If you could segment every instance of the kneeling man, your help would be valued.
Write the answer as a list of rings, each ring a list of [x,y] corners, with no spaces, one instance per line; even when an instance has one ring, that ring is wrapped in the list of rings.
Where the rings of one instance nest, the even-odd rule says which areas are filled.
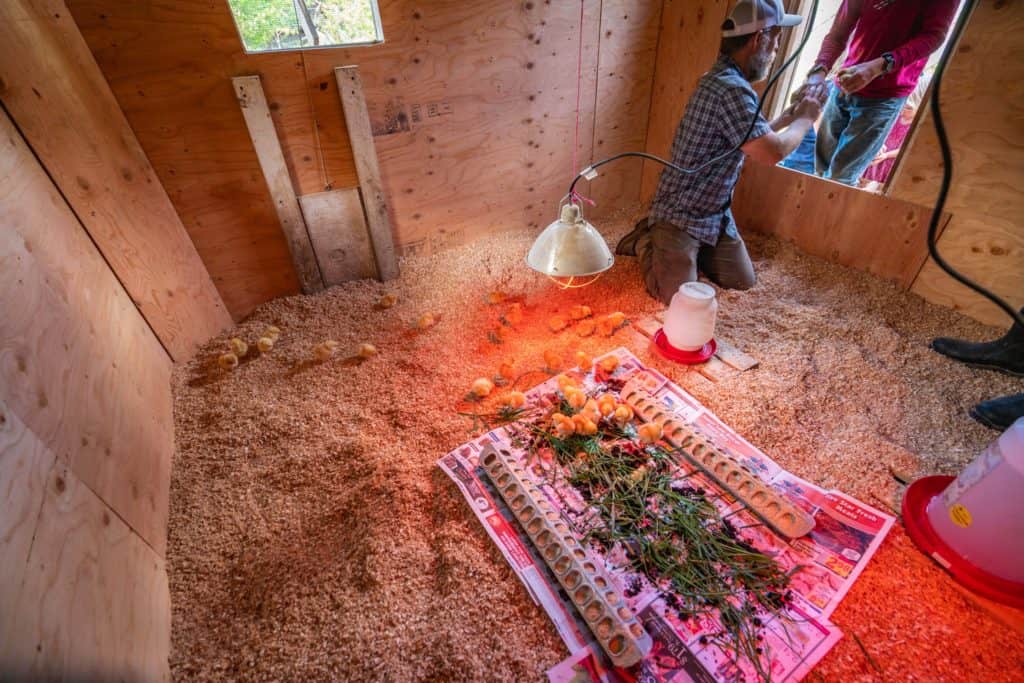
[[[756,281],[752,264],[730,209],[731,197],[746,155],[762,163],[776,164],[791,153],[799,144],[820,113],[822,102],[808,95],[771,123],[759,114],[750,134],[746,139],[759,102],[751,83],[765,79],[777,52],[782,28],[800,24],[802,17],[785,13],[781,0],[740,0],[723,25],[720,54],[714,66],[702,77],[677,128],[671,152],[671,162],[684,168],[693,168],[743,143],[740,149],[696,173],[686,174],[665,167],[648,218],[619,243],[616,252],[627,255],[639,255],[648,293],[667,304],[682,283],[697,280],[698,269],[720,287],[748,290]]]

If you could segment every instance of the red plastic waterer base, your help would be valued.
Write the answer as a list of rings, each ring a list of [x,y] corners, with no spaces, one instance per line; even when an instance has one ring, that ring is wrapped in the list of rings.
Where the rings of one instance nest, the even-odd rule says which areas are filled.
[[[669,360],[685,364],[698,364],[706,362],[713,356],[717,349],[717,344],[713,338],[702,347],[695,351],[680,350],[672,346],[669,342],[663,328],[659,328],[654,336],[653,341],[659,352]]]
[[[949,572],[956,581],[981,596],[1018,608],[1024,608],[1024,584],[1008,580],[991,574],[975,566],[947,545],[935,531],[926,513],[927,506],[935,496],[940,495],[954,478],[950,476],[929,476],[914,481],[907,489],[902,502],[903,522],[908,535],[921,550]]]

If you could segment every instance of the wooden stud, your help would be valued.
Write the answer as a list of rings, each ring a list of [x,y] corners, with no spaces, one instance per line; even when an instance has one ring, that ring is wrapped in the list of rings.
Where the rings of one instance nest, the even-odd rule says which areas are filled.
[[[299,200],[325,285],[330,286],[354,279],[376,277],[376,268],[363,207],[358,187],[300,196]]]
[[[740,350],[722,338],[715,336],[717,347],[716,356],[726,364],[742,372],[755,367],[759,364],[758,360]]]
[[[695,370],[714,382],[718,382],[731,376],[737,373],[735,370],[724,363],[715,356],[713,356],[704,363],[693,366]]]
[[[656,333],[662,326],[662,321],[654,316],[648,316],[633,324],[633,325],[640,333],[649,338],[653,338]]]
[[[300,209],[263,90],[259,76],[241,76],[232,79],[236,95],[280,221],[303,292],[312,293],[324,289],[323,281],[309,235]]]
[[[335,75],[356,166],[379,278],[386,281],[399,276],[390,220],[368,111],[357,66],[335,67]]]

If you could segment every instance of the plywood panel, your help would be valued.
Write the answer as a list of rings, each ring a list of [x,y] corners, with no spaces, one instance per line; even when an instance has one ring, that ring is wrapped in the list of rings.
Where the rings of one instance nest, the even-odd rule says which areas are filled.
[[[593,153],[596,161],[620,152],[645,150],[648,120],[654,74],[661,9],[660,3],[638,3],[627,0],[606,0],[602,3],[597,90],[596,96]],[[600,168],[601,175],[587,187],[582,180],[579,186],[598,204],[589,214],[599,217],[640,201],[642,163],[641,159],[625,159]]]
[[[931,212],[929,208],[896,199],[879,196],[852,187],[782,168],[753,162],[746,164],[733,199],[733,210],[741,230],[750,229],[775,234],[793,242],[803,251],[895,281],[909,289],[925,259],[927,252],[925,236]]]
[[[664,0],[658,44],[658,48],[647,136],[647,152],[667,159],[675,131],[699,79],[712,65],[716,58],[721,38],[721,26],[731,5],[725,0]],[[641,196],[642,201],[649,201],[654,195],[663,166],[654,162],[644,162]]]
[[[284,234],[303,293],[313,293],[323,289],[323,282],[282,151],[259,76],[243,76],[232,79],[238,101],[272,198],[281,228]]]
[[[954,178],[945,208],[953,216],[938,245],[940,253],[958,270],[1008,300],[1014,307],[1024,306],[1024,169],[1024,90],[1019,86],[1024,67],[1024,45],[1019,37],[1024,29],[1024,4],[986,1],[979,3],[947,68],[941,90],[943,118],[954,154]],[[890,194],[928,206],[935,202],[943,165],[930,118],[926,113],[897,171]],[[953,280],[929,260],[911,290],[931,301],[951,307],[992,325],[1006,326],[1010,319],[997,307]]]
[[[165,547],[170,466],[173,447],[173,427],[169,387],[171,363],[164,350],[7,117],[0,114],[0,310],[5,312],[0,331],[0,398],[36,435],[40,441],[108,504],[162,556]]]
[[[462,242],[479,232],[549,224],[575,170],[572,161],[580,3],[531,3],[385,0],[380,4],[386,43],[370,47],[245,56],[225,3],[200,0],[119,2],[115,0],[68,0],[74,16],[233,315],[244,316],[259,302],[297,290],[297,282],[228,79],[236,75],[259,73],[298,195],[357,185],[353,159],[332,69],[358,64],[373,126],[384,188],[392,209],[393,238],[401,253],[425,252]],[[581,133],[576,166],[591,162],[593,141],[604,139],[593,123],[602,1],[585,0]],[[621,113],[620,100],[639,107],[633,88],[610,88],[599,106]],[[643,0],[628,14],[646,18],[660,8],[661,0]],[[622,61],[615,72],[636,74],[638,85],[651,78]]]
[[[20,594],[32,542],[44,497],[47,480],[56,458],[25,426],[23,422],[0,399],[0,642],[2,644],[4,632],[14,621],[17,599]],[[0,659],[0,672],[5,670]]]
[[[328,286],[355,279],[376,277],[377,271],[359,190],[356,187],[302,196],[299,200],[324,280]]]
[[[180,362],[188,359],[196,347],[223,329],[231,320],[206,270],[62,0],[8,0],[0,4],[0,81],[4,86],[0,98],[117,275],[170,354]]]
[[[58,466],[50,470],[25,576],[13,612],[5,612],[0,627],[0,670],[13,680],[57,680],[152,681],[169,680],[170,602],[165,568],[159,557],[71,471]],[[26,445],[29,452],[39,453],[42,446],[39,442]]]

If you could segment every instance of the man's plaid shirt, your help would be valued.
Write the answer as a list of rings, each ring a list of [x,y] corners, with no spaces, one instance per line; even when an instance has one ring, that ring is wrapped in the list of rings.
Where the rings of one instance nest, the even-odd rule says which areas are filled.
[[[671,162],[685,168],[692,168],[738,144],[746,133],[757,108],[757,95],[734,61],[726,55],[719,55],[718,61],[701,79],[678,126],[672,146]],[[729,205],[734,186],[739,177],[745,155],[738,151],[696,174],[683,174],[667,167],[663,170],[650,213],[650,222],[665,221],[686,230],[692,237],[712,246],[716,244],[722,232],[733,238],[738,238],[738,231]],[[749,139],[755,139],[772,131],[765,117],[760,114]]]

